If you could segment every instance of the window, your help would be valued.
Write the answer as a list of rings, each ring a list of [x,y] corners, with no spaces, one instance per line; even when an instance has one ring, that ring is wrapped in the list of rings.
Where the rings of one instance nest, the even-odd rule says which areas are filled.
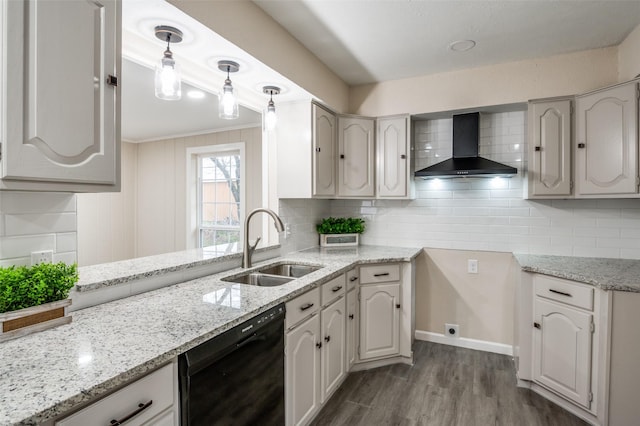
[[[197,187],[196,191],[197,225],[197,247],[221,246],[241,242],[242,226],[244,218],[243,194],[244,188],[242,157],[240,150],[226,150],[217,152],[204,153],[197,156]]]

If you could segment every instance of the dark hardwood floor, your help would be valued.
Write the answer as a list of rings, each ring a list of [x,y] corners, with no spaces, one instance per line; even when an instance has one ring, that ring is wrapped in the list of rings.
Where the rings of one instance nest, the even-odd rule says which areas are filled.
[[[334,394],[316,418],[312,425],[393,425],[482,426],[489,425],[522,426],[528,425],[557,426],[589,425],[583,421],[528,389],[517,388],[514,367],[511,357],[439,344],[417,341],[414,345],[414,365],[394,365],[366,371],[350,373],[342,387]]]

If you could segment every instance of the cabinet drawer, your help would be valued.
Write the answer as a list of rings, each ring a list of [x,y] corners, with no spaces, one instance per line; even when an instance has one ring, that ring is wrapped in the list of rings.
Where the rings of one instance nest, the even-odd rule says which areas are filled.
[[[125,423],[129,426],[141,425],[152,418],[173,405],[173,374],[174,368],[173,364],[169,364],[110,395],[88,406],[76,413],[54,424],[58,426],[83,426],[95,424],[100,425],[109,425],[112,420],[121,420],[140,409],[139,413]],[[141,409],[150,403],[147,408]]]
[[[290,328],[312,314],[317,312],[320,306],[320,289],[316,288],[286,303],[286,329]]]
[[[322,305],[325,306],[340,296],[345,294],[345,275],[343,274],[322,285]]]
[[[355,288],[359,282],[359,270],[358,268],[354,268],[346,273],[346,277],[347,291],[349,291]]]
[[[398,264],[391,264],[387,265],[365,266],[360,266],[360,284],[399,281],[400,279],[400,269]]]
[[[542,275],[535,275],[533,279],[536,295],[542,297],[564,303],[570,305],[589,310],[593,310],[593,303],[594,293],[592,288],[572,283],[566,280]]]

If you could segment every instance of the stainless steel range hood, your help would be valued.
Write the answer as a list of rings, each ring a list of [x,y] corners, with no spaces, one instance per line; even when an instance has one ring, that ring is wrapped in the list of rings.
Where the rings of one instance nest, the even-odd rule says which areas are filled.
[[[511,176],[517,174],[517,169],[479,156],[479,112],[453,115],[453,157],[449,159],[415,172],[415,177],[454,177],[475,176],[480,177],[503,176]]]

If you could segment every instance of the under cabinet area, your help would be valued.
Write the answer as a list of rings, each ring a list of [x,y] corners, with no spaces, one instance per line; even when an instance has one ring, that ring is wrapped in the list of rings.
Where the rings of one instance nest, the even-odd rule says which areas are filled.
[[[176,363],[174,362],[151,373],[104,398],[61,420],[55,422],[55,426],[82,426],[93,425],[125,424],[132,426],[179,426],[177,394],[177,376]]]
[[[84,192],[101,192],[118,191],[120,183],[120,97],[119,93],[121,4],[119,0],[109,0],[101,2],[35,1],[19,1],[3,0],[0,6],[0,17],[7,25],[1,29],[4,42],[1,48],[2,61],[12,66],[0,67],[0,81],[6,89],[0,108],[1,179],[0,189]]]

